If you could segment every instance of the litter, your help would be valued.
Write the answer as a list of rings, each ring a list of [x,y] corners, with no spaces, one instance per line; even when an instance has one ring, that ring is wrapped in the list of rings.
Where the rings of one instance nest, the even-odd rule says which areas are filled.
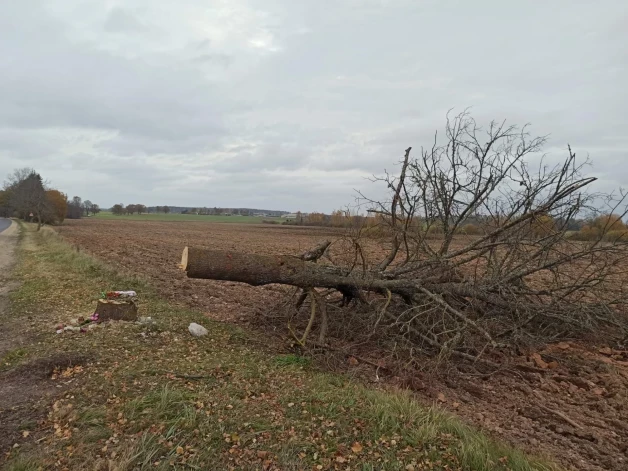
[[[102,293],[104,299],[130,299],[137,298],[137,293],[133,290],[128,290],[124,291],[111,291]]]
[[[82,329],[80,327],[76,326],[68,326],[64,327],[63,331],[68,332],[80,332]]]
[[[137,319],[137,292],[133,290],[127,290],[125,291],[114,291],[102,292],[95,312],[88,317],[79,316],[76,321],[71,323],[70,325],[60,324],[56,326],[55,331],[59,335],[65,332],[86,332],[102,324],[103,321],[112,320],[120,320],[133,321]],[[151,317],[141,317],[137,323],[151,325],[156,322]]]

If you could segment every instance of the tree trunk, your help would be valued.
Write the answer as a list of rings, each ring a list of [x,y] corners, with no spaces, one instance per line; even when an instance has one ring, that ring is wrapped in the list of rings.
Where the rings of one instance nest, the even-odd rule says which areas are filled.
[[[304,288],[335,288],[342,292],[352,292],[356,290],[372,291],[385,293],[389,291],[408,298],[419,292],[421,286],[414,280],[387,280],[378,278],[376,273],[368,273],[363,277],[347,276],[339,267],[327,266],[305,261],[298,257],[285,255],[272,256],[220,251],[202,248],[186,247],[183,252],[181,267],[190,278],[208,279],[241,282],[256,286],[271,284],[284,284]]]

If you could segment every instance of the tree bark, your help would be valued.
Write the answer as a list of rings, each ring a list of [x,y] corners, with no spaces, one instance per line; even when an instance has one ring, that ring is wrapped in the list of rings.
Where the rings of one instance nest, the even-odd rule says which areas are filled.
[[[183,252],[181,266],[189,278],[207,279],[240,282],[255,286],[271,284],[284,284],[304,288],[333,288],[343,292],[351,292],[356,290],[372,291],[384,293],[389,291],[409,299],[420,291],[421,286],[414,280],[389,280],[378,278],[376,273],[368,273],[363,277],[348,276],[339,267],[327,266],[304,261],[298,257],[282,255],[272,256],[220,251],[202,248],[186,247]]]
[[[103,300],[99,300],[95,311],[98,315],[100,321],[115,320],[136,321],[138,312],[137,305],[132,301],[123,301]]]
[[[323,256],[325,252],[331,244],[331,241],[327,240],[322,242],[318,245],[312,249],[305,252],[299,257],[301,260],[306,261],[315,262]]]

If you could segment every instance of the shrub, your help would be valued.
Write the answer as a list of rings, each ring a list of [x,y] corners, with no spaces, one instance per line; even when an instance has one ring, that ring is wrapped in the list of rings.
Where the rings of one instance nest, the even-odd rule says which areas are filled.
[[[606,233],[603,238],[604,241],[616,242],[621,240],[623,243],[623,241],[627,241],[628,243],[628,229],[620,229],[616,230],[612,230]]]
[[[598,217],[593,220],[592,225],[597,228],[602,232],[616,231],[621,230],[626,230],[627,228],[621,219],[621,216],[614,214],[610,214],[604,215]]]
[[[478,235],[483,233],[481,228],[478,226],[470,223],[465,225],[460,229],[460,233],[466,235]]]

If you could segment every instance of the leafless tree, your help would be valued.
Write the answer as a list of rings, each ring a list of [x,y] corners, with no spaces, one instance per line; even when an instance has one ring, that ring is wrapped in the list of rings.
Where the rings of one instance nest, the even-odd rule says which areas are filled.
[[[382,279],[412,279],[418,292],[406,297],[409,308],[393,320],[424,345],[441,351],[445,348],[462,356],[478,354],[477,338],[484,338],[489,346],[496,347],[508,336],[547,337],[619,323],[618,313],[624,309],[626,300],[622,284],[616,283],[625,272],[628,253],[626,235],[610,240],[606,237],[612,227],[604,228],[594,239],[583,243],[570,240],[567,233],[572,221],[583,214],[619,213],[620,219],[626,216],[625,194],[604,195],[588,190],[596,178],[583,175],[589,160],[579,162],[569,146],[565,160],[556,166],[547,165],[543,158],[534,168],[529,161],[541,152],[545,137],[530,137],[529,129],[493,122],[483,131],[466,111],[447,120],[444,143],[421,149],[418,157],[410,158],[411,148],[406,149],[399,174],[373,179],[384,184],[390,189],[390,199],[379,202],[360,195],[390,236],[389,252],[376,266]],[[464,237],[461,229],[472,220],[480,233],[473,237]],[[481,335],[466,335],[471,331]]]
[[[28,167],[23,167],[25,168],[16,169],[8,176],[4,184],[5,189],[12,187],[25,180],[29,177],[28,176],[34,173],[38,173],[32,168]]]
[[[624,193],[601,195],[590,190],[595,178],[584,175],[589,160],[579,161],[568,146],[563,162],[550,166],[540,154],[546,138],[530,136],[528,129],[493,121],[483,130],[467,112],[448,117],[442,142],[437,135],[432,145],[413,156],[411,147],[404,152],[397,175],[387,173],[372,180],[385,185],[390,195],[385,201],[360,194],[359,203],[373,215],[369,225],[352,228],[352,233],[333,243],[328,253],[338,252],[342,243],[342,256],[329,257],[318,265],[293,257],[228,254],[228,270],[225,266],[225,254],[207,249],[186,249],[182,264],[190,277],[243,281],[252,284],[284,283],[303,288],[300,305],[308,295],[312,306],[320,306],[321,329],[328,329],[325,294],[334,289],[341,292],[345,303],[351,300],[367,308],[364,313],[372,330],[383,329],[401,336],[412,347],[440,356],[451,356],[495,365],[501,351],[519,342],[540,342],[611,327],[617,335],[627,328],[625,278],[628,267],[628,233],[609,237],[613,224],[608,224],[590,241],[573,241],[567,232],[577,218],[611,212],[624,219],[626,212]],[[372,237],[386,237],[385,251],[368,249]],[[313,307],[306,332],[312,329],[317,310]],[[467,236],[470,223],[476,230]]]

